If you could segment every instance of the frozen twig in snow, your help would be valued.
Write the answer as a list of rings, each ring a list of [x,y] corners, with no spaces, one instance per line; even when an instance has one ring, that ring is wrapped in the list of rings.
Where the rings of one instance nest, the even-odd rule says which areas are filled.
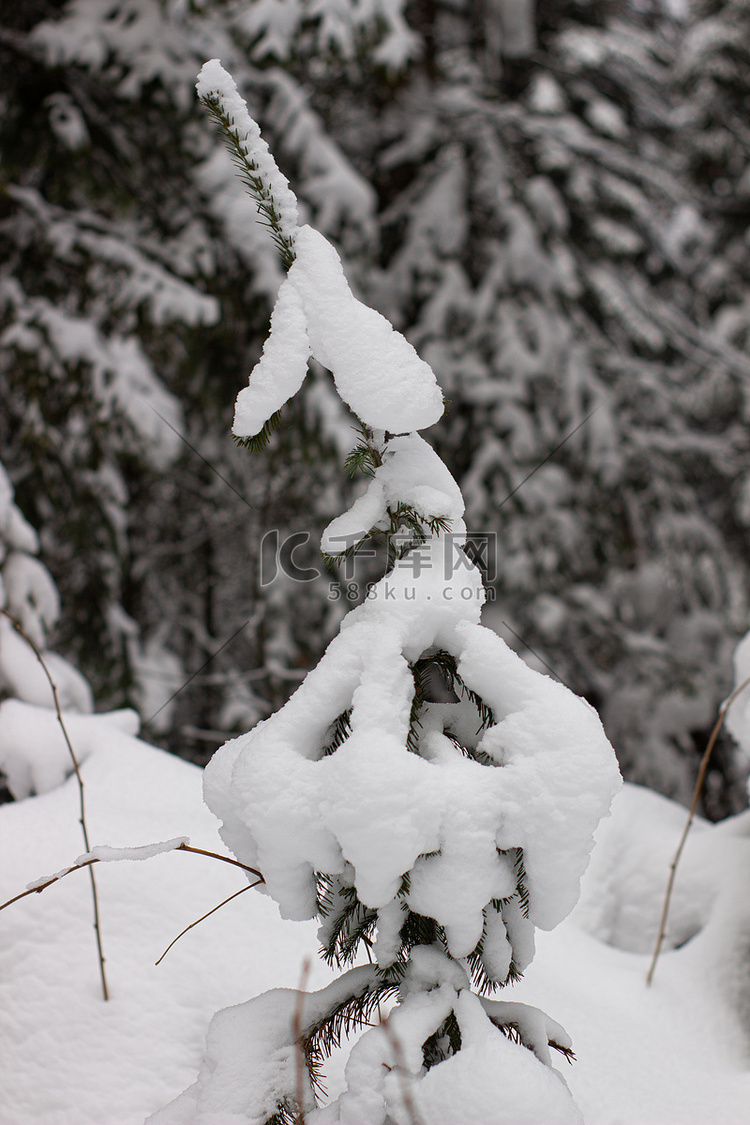
[[[408,1070],[406,1066],[403,1047],[399,1038],[393,1028],[387,1014],[381,1014],[380,1019],[380,1026],[382,1027],[393,1053],[394,1069],[399,1077],[403,1107],[407,1115],[409,1125],[423,1125],[418,1117],[408,1079]]]
[[[295,1116],[295,1125],[305,1125],[304,1105],[305,1073],[307,1064],[303,1041],[304,1024],[303,1019],[307,982],[311,967],[311,960],[307,957],[303,964],[293,1022],[294,1038],[297,1050],[296,1065],[296,1098],[297,1110]]]
[[[202,915],[183,929],[170,943],[155,963],[155,967],[159,965],[180,938],[203,921],[215,913],[224,906],[242,894],[258,885],[263,880],[259,880],[254,883],[249,884],[243,887],[226,898],[216,906]]]
[[[647,986],[651,986],[666,932],[672,893],[678,864],[694,819],[713,748],[724,721],[728,709],[745,688],[750,685],[750,677],[747,677],[735,688],[722,705],[708,741],[701,763],[688,816],[680,840],[670,867],[670,871],[665,892],[657,939],[646,979]]]
[[[0,608],[0,612],[9,620],[16,631],[29,646],[40,664],[49,683],[53,698],[56,715],[71,759],[78,786],[80,815],[79,820],[81,826],[86,852],[90,851],[90,846],[86,821],[84,787],[77,757],[63,719],[57,687],[51,675],[40,650],[14,618],[4,608]],[[103,999],[107,1001],[109,997],[101,935],[101,928],[97,889],[94,874],[89,865],[89,870],[92,898],[95,931]]]
[[[145,859],[169,851],[186,852],[206,856],[237,867],[258,877],[257,885],[265,881],[261,873],[257,870],[231,857],[189,845],[186,837],[179,837],[167,842],[131,848],[111,848],[105,845],[99,846],[78,859],[74,864],[59,871],[51,876],[43,877],[28,885],[26,889],[0,905],[0,911],[23,898],[35,893],[40,893],[69,874],[101,862]]]

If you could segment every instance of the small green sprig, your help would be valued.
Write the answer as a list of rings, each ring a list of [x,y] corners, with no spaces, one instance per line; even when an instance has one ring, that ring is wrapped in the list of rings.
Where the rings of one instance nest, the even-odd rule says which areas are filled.
[[[213,119],[225,142],[239,176],[256,204],[263,225],[267,226],[278,249],[284,266],[288,271],[295,259],[295,252],[291,235],[283,229],[279,212],[270,189],[261,176],[257,165],[244,151],[243,140],[236,126],[233,118],[227,115],[217,94],[208,94],[200,98],[201,103]]]

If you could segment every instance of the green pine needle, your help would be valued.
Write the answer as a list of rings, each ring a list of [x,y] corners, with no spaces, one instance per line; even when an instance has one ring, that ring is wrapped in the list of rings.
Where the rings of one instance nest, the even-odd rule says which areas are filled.
[[[321,757],[327,756],[335,752],[346,740],[351,732],[350,717],[351,719],[351,708],[340,714],[329,729],[321,753]]]
[[[423,1046],[423,1057],[425,1069],[428,1070],[455,1054],[461,1049],[462,1042],[460,1028],[455,1013],[451,1012],[438,1030],[426,1040]]]
[[[372,1019],[379,1006],[397,990],[397,983],[379,980],[372,983],[359,995],[348,997],[327,1013],[309,1033],[305,1042],[305,1054],[317,1060],[325,1058],[347,1038],[357,1028],[372,1024]]]
[[[372,477],[375,473],[378,463],[374,449],[365,442],[361,442],[348,453],[344,465],[344,469],[349,477],[353,477],[359,472]]]
[[[239,176],[255,203],[263,223],[270,229],[272,237],[278,249],[284,266],[288,270],[294,262],[295,254],[292,238],[283,230],[273,196],[260,175],[258,167],[244,152],[242,141],[232,118],[227,116],[222,107],[221,100],[218,95],[210,94],[200,98],[201,103],[213,119],[224,140]]]
[[[252,453],[260,453],[267,445],[273,433],[280,428],[281,420],[281,410],[274,413],[264,424],[261,430],[255,435],[244,437],[233,436],[233,439],[238,447],[247,449]]]

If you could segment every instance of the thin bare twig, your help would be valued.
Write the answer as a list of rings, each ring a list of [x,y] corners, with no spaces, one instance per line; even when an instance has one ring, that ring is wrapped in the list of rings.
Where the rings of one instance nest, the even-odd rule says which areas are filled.
[[[402,1044],[393,1029],[388,1015],[381,1015],[380,1023],[392,1049],[395,1067],[399,1077],[404,1108],[408,1116],[410,1125],[423,1125],[418,1115],[407,1077],[408,1071],[406,1065]]]
[[[294,1038],[297,1049],[296,1072],[296,1102],[295,1125],[305,1125],[305,1117],[303,1108],[305,1083],[304,1078],[304,1072],[307,1068],[307,1062],[303,1039],[303,1013],[307,982],[311,968],[311,962],[308,956],[304,961],[298,990],[293,1023]]]
[[[183,843],[173,850],[187,852],[207,856],[235,866],[249,873],[257,876],[259,883],[264,883],[265,881],[261,872],[256,869],[245,864],[240,861],[216,852],[195,847],[185,843]]]
[[[160,964],[177,941],[190,930],[209,917],[231,901],[252,888],[259,885],[262,880],[254,882],[243,887],[226,898],[216,906],[188,925],[173,939],[155,963],[155,967]]]
[[[28,888],[0,905],[0,911],[27,896],[40,893],[69,874],[83,869],[101,861],[97,856],[73,865],[43,882],[35,886]],[[203,855],[230,864],[258,877],[258,882],[251,886],[255,886],[265,881],[261,873],[253,868],[227,856],[207,850],[198,848],[183,843],[171,850]]]
[[[68,750],[71,758],[78,786],[80,814],[79,818],[86,852],[91,851],[90,847],[86,821],[84,787],[77,757],[63,719],[57,688],[43,657],[38,647],[25,632],[19,622],[4,608],[0,608],[0,612],[9,620],[15,630],[33,651],[45,674],[50,686],[57,718]],[[109,997],[101,935],[101,930],[97,888],[93,871],[89,864],[89,871],[92,897],[94,922],[103,998],[106,1002]]]
[[[689,812],[680,840],[670,867],[670,872],[666,887],[657,938],[646,980],[647,987],[651,985],[665,936],[677,867],[695,816],[712,751],[730,705],[750,683],[750,677],[746,677],[732,692],[722,705],[708,741],[701,763]]]

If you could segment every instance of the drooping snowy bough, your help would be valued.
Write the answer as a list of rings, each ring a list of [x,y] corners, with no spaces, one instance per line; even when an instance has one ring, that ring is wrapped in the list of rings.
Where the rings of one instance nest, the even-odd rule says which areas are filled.
[[[220,749],[205,772],[205,801],[223,823],[222,837],[242,862],[262,870],[266,887],[287,919],[319,918],[323,956],[345,972],[332,986],[308,996],[280,989],[218,1014],[209,1029],[206,1060],[195,1084],[151,1121],[157,1123],[292,1122],[303,1111],[308,1125],[420,1122],[424,1125],[579,1122],[580,1116],[563,1081],[550,1064],[550,1046],[569,1054],[571,1043],[563,1029],[535,1008],[490,998],[497,989],[520,976],[534,954],[534,927],[552,928],[573,908],[597,826],[620,783],[615,758],[594,710],[558,683],[529,669],[479,618],[484,595],[480,574],[461,549],[466,535],[461,491],[443,463],[416,431],[436,422],[444,406],[432,371],[382,316],[355,300],[333,247],[312,228],[297,225],[296,203],[229,76],[214,59],[201,71],[198,92],[224,130],[288,265],[263,355],[236,403],[235,435],[254,440],[301,385],[311,356],[330,369],[342,398],[358,419],[362,437],[350,458],[371,478],[364,494],[323,533],[325,555],[339,556],[376,531],[393,536],[391,569],[348,616],[317,667],[278,713]],[[331,1105],[316,1105],[316,1079],[326,1054],[345,1032],[378,1016],[383,1001],[396,999],[388,1021],[377,1021],[353,1047],[346,1070],[347,1088]]]

